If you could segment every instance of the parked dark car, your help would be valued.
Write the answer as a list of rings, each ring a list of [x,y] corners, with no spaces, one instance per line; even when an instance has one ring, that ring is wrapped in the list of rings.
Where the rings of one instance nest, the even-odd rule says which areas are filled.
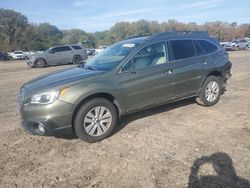
[[[42,135],[55,135],[75,132],[77,137],[88,142],[94,142],[99,141],[111,135],[117,124],[118,119],[122,116],[142,110],[191,97],[195,97],[197,102],[204,106],[211,106],[216,104],[219,100],[221,95],[225,89],[227,80],[230,76],[231,63],[229,60],[228,53],[221,47],[216,39],[208,36],[207,32],[188,32],[182,33],[168,32],[148,36],[131,38],[117,43],[109,47],[102,52],[91,59],[86,64],[42,76],[27,83],[22,86],[19,94],[19,105],[24,128],[33,134]]]
[[[13,58],[6,52],[4,52],[0,51],[0,61],[5,61],[10,60]]]
[[[86,49],[87,54],[90,56],[96,55],[95,54],[95,49]]]

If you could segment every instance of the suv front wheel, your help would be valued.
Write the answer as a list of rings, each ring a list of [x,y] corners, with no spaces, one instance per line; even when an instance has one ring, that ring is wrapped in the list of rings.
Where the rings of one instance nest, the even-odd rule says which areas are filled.
[[[43,68],[46,64],[45,60],[40,58],[41,59],[37,59],[34,64],[34,67],[37,68]]]
[[[204,106],[210,106],[214,105],[219,101],[222,89],[222,82],[220,78],[215,76],[209,76],[205,81],[202,86],[200,94],[196,99],[197,103]]]
[[[109,101],[103,98],[96,98],[87,102],[81,106],[76,115],[74,122],[74,128],[76,136],[81,139],[85,141],[90,143],[95,142],[102,140],[111,135],[111,134],[114,129],[118,119],[117,111],[114,105]]]

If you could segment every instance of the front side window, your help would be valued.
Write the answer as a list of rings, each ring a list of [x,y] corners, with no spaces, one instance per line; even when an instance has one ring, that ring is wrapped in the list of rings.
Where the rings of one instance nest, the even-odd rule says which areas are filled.
[[[172,48],[174,59],[175,60],[183,59],[193,57],[197,54],[195,54],[194,44],[193,46],[193,41],[191,40],[172,40],[174,41],[170,41]]]
[[[154,66],[166,63],[168,62],[168,57],[166,48],[165,43],[161,42],[153,44],[152,44],[145,47],[141,50],[134,56],[132,60],[133,62],[133,68],[136,70],[152,66]]]
[[[56,48],[52,48],[51,51],[54,52],[61,52],[61,50],[62,52],[61,47],[54,47]]]

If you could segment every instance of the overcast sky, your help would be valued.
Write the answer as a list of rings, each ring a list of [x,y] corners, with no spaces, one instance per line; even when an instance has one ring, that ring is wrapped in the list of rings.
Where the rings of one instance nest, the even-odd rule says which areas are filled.
[[[218,20],[230,22],[246,23],[250,23],[250,0],[177,0],[99,0],[0,0],[0,7],[14,10],[22,13],[28,17],[29,21],[35,23],[48,22],[56,26],[61,29],[79,28],[89,32],[100,31],[108,29],[117,22],[122,21],[136,21],[140,19],[155,20],[161,22],[170,19],[175,19],[184,23],[194,22],[201,24],[205,22]]]

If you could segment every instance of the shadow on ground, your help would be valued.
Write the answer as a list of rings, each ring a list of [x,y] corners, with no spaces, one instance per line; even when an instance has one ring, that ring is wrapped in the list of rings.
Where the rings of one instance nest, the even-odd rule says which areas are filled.
[[[113,134],[115,134],[121,130],[125,127],[130,123],[138,119],[139,119],[151,116],[176,109],[182,107],[192,104],[195,102],[194,98],[191,98],[172,103],[167,104],[162,106],[157,107],[148,109],[149,110],[145,110],[128,115],[125,116],[121,118],[118,125],[115,130]]]
[[[215,153],[210,156],[202,156],[202,157],[195,160],[192,167],[191,168],[191,172],[189,177],[189,181],[188,188],[250,188],[250,182],[247,180],[238,176],[237,175],[234,168],[232,160],[228,154],[220,152],[216,153]],[[201,167],[202,166],[206,164],[206,163],[210,163],[217,174],[215,175],[207,175],[199,176],[199,171]]]
[[[172,103],[171,103],[161,106],[138,112],[128,115],[127,115],[123,117],[119,120],[117,125],[114,131],[110,137],[117,133],[127,126],[130,123],[138,119],[144,118],[145,117],[152,116],[158,114],[178,108],[189,105],[194,103],[194,98],[190,98],[184,100]],[[76,139],[78,138],[74,135],[76,134],[71,134],[67,135],[59,135],[54,137],[72,140],[72,139]]]

